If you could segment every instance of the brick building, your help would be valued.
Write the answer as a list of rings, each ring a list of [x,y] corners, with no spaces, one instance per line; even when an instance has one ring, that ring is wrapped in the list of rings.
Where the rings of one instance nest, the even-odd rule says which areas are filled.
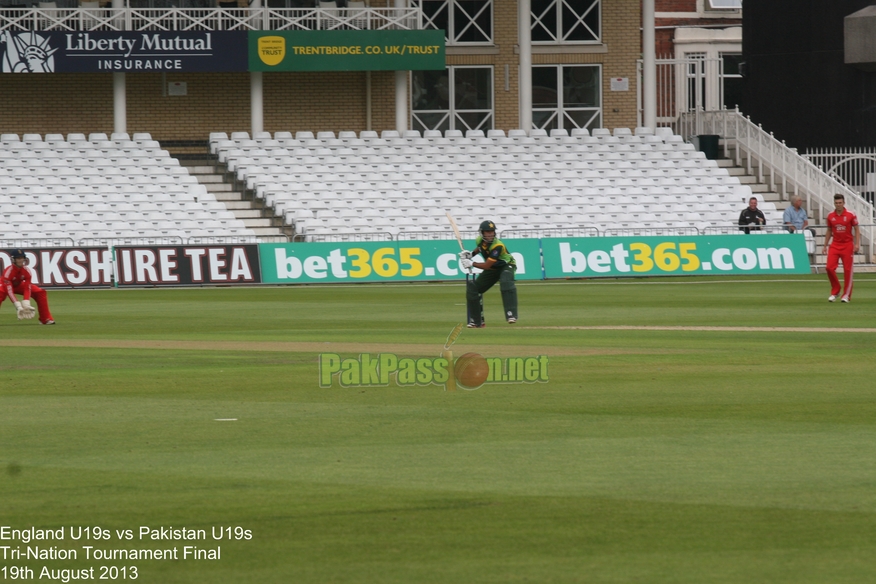
[[[641,54],[641,0],[532,0],[532,30],[533,126],[545,128],[606,127],[634,127],[637,119],[636,63]],[[424,27],[446,30],[446,69],[442,71],[411,71],[408,77],[409,127],[415,129],[511,129],[519,126],[517,1],[509,0],[420,0]],[[126,73],[126,129],[130,132],[149,132],[158,140],[203,140],[212,131],[250,131],[250,73]],[[282,130],[381,130],[395,128],[395,75],[392,71],[356,72],[273,72],[264,74],[264,131]],[[112,73],[0,74],[0,133],[29,133],[112,132],[114,127]],[[170,84],[185,85],[185,96],[169,90]],[[278,0],[280,6],[292,7],[297,0]],[[377,8],[384,0],[368,4]],[[0,33],[4,22],[0,13]]]

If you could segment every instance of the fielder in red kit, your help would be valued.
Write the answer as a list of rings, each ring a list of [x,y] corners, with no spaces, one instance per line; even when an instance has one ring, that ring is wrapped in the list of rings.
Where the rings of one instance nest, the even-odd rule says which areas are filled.
[[[824,247],[828,249],[826,270],[831,284],[831,293],[827,301],[834,302],[841,291],[840,283],[836,272],[840,259],[843,264],[843,286],[841,300],[844,304],[850,302],[853,286],[853,255],[860,250],[860,231],[858,219],[854,214],[844,208],[844,196],[837,193],[834,197],[835,210],[828,215],[827,220],[828,229],[825,238]]]
[[[23,250],[14,250],[11,254],[12,264],[4,269],[0,278],[0,306],[7,296],[11,298],[15,306],[19,320],[33,318],[34,311],[30,303],[30,298],[33,297],[36,301],[41,324],[48,325],[55,324],[49,309],[46,291],[32,283],[32,271],[27,265],[27,258]],[[22,302],[18,301],[15,294],[22,295]]]

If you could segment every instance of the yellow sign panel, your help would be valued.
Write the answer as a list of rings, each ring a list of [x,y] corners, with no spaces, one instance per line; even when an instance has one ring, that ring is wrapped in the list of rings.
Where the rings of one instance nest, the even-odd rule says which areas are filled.
[[[286,53],[286,39],[281,36],[264,36],[258,38],[258,54],[261,61],[269,66],[275,66],[282,62]]]

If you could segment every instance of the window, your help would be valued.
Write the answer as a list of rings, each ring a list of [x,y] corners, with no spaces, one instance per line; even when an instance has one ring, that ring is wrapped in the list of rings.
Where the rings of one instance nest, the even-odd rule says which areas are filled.
[[[722,103],[725,108],[732,109],[738,106],[743,107],[744,89],[744,83],[740,68],[742,61],[742,55],[738,53],[720,53],[722,64],[720,74],[720,86],[722,90]]]
[[[443,71],[412,71],[412,128],[420,131],[429,130],[445,131],[451,129],[466,131],[470,129],[488,130],[493,128],[493,67],[465,67],[449,67]]]
[[[686,79],[687,87],[685,93],[687,96],[687,111],[693,111],[699,109],[711,109],[706,105],[707,75],[706,73],[707,65],[706,53],[685,53],[684,57],[685,59]]]
[[[547,130],[554,129],[596,128],[601,127],[601,73],[600,66],[543,66],[533,67],[532,74],[533,127]]]
[[[601,0],[531,0],[532,26],[532,41],[548,43],[576,43],[597,42],[601,41]]]
[[[737,10],[742,8],[742,0],[707,0],[708,8],[712,10],[725,10],[730,9]]]
[[[492,43],[493,33],[492,28],[493,24],[492,0],[414,0],[414,4],[422,7],[424,29],[437,29],[445,31],[447,44],[451,45],[455,44]]]

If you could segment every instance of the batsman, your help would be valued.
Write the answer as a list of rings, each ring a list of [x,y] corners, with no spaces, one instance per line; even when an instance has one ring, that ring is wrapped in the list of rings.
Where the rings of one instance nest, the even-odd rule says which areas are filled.
[[[463,268],[467,270],[473,267],[483,270],[474,280],[469,280],[467,286],[467,296],[468,328],[481,328],[485,326],[483,310],[483,294],[499,281],[505,316],[508,324],[517,323],[518,313],[517,292],[515,282],[516,262],[505,246],[496,236],[496,225],[488,219],[480,224],[475,250],[471,251],[464,250],[459,254]],[[484,262],[473,262],[472,257],[479,254],[484,258]]]
[[[50,312],[47,299],[47,293],[37,285],[32,283],[33,276],[31,268],[27,266],[27,257],[24,251],[17,249],[10,253],[12,264],[4,269],[0,278],[0,304],[8,297],[12,300],[19,320],[33,318],[36,312],[30,302],[31,296],[36,300],[40,323],[44,325],[54,325],[55,323]],[[17,300],[16,294],[23,296],[21,301]]]

